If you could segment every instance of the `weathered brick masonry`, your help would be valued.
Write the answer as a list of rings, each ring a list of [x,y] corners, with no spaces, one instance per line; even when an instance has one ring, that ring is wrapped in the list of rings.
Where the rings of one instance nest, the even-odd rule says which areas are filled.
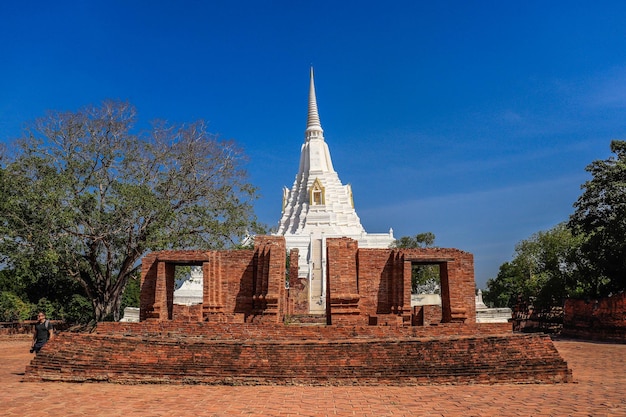
[[[303,303],[306,285],[297,280],[289,291],[285,289],[286,255],[285,240],[280,237],[259,237],[253,250],[225,251],[165,251],[152,253],[142,260],[140,323],[100,323],[93,334],[61,334],[47,345],[26,370],[25,380],[108,381],[125,383],[152,382],[231,384],[406,384],[468,382],[565,382],[571,380],[570,372],[549,339],[543,336],[513,334],[508,324],[477,324],[475,318],[473,255],[454,249],[359,249],[356,241],[345,238],[327,240],[327,313],[325,326],[286,325],[290,316],[309,309]],[[411,267],[414,263],[438,264],[441,276],[442,302],[441,311],[412,310],[410,305]],[[195,306],[173,306],[175,265],[200,265],[204,275],[203,304]],[[290,255],[290,271],[295,277],[297,254]]]
[[[296,326],[212,323],[151,323],[101,324],[95,334],[61,334],[35,358],[26,371],[25,381],[50,380],[74,382],[104,381],[125,383],[284,384],[331,384],[338,385],[383,384],[403,385],[433,383],[566,382],[571,378],[570,372],[547,336],[534,334],[489,334],[489,326],[442,325],[433,333],[426,328],[378,326],[352,327],[330,326],[319,328]]]
[[[144,257],[142,265],[140,311],[140,320],[154,320],[238,322],[252,321],[281,322],[285,313],[286,298],[285,285],[285,257],[286,251],[284,239],[278,238],[259,237],[254,250],[214,251],[165,251],[155,252]],[[190,312],[181,305],[175,310],[173,303],[175,269],[176,265],[194,265],[202,267],[204,279],[203,304]]]
[[[588,300],[567,299],[565,303],[562,335],[570,337],[576,337],[626,343],[626,293],[622,293],[607,298]]]

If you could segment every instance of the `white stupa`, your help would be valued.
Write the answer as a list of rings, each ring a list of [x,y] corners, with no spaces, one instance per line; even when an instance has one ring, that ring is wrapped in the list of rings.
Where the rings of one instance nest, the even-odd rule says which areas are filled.
[[[302,146],[298,173],[291,189],[283,188],[283,210],[277,234],[285,236],[288,249],[299,248],[299,277],[309,278],[310,300],[310,313],[325,313],[325,299],[326,291],[324,278],[326,273],[326,237],[348,237],[358,241],[359,247],[370,248],[387,248],[395,240],[391,228],[388,233],[368,234],[362,226],[354,207],[351,185],[342,184],[333,166],[328,146],[325,142],[318,111],[314,82],[313,70],[311,67],[307,126],[305,132],[305,141]]]
[[[203,298],[203,277],[202,268],[198,266],[192,266],[190,270],[190,274],[178,284],[174,292],[173,304],[186,305],[202,304]]]

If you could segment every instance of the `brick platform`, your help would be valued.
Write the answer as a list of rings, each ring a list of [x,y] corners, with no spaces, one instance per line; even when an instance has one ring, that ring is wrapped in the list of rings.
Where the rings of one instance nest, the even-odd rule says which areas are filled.
[[[179,323],[104,323],[92,334],[61,333],[27,366],[24,381],[64,381],[71,382],[104,381],[120,383],[192,383],[236,385],[373,385],[413,385],[439,383],[465,383],[530,382],[553,383],[571,381],[571,372],[547,336],[522,334],[480,332],[481,326],[439,326],[435,329],[372,326],[356,327],[325,326],[321,327],[300,326],[190,323],[185,326]],[[498,326],[487,326],[482,330],[493,330]]]

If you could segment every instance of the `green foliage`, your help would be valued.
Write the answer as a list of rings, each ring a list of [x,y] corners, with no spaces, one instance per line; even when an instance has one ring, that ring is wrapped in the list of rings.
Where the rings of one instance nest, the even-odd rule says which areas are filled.
[[[486,304],[495,307],[512,307],[516,304],[518,296],[523,297],[523,275],[516,265],[510,262],[506,262],[500,266],[497,277],[488,279],[486,283],[487,288],[483,293],[483,299]]]
[[[426,232],[415,235],[414,237],[410,236],[405,236],[398,239],[393,242],[392,247],[397,248],[420,248],[434,246],[435,236],[432,232]]]
[[[495,307],[513,307],[519,299],[532,302],[536,307],[542,308],[562,304],[564,298],[580,294],[581,290],[578,285],[579,270],[577,257],[581,242],[580,238],[572,235],[564,222],[547,231],[536,233],[528,239],[522,241],[516,245],[514,259],[502,265],[496,278],[487,280],[488,289],[483,295],[485,302]]]
[[[125,288],[140,266],[139,259],[150,250],[175,249],[223,249],[241,240],[248,230],[258,230],[250,205],[257,191],[246,181],[243,153],[232,142],[222,141],[207,132],[204,122],[176,126],[157,121],[147,134],[134,134],[135,109],[127,103],[105,102],[99,107],[91,107],[68,113],[53,112],[33,123],[25,136],[15,146],[16,152],[1,159],[4,165],[0,171],[0,258],[22,281],[21,288],[39,287],[38,295],[47,296],[57,290],[79,292],[91,302],[95,319],[99,321],[109,317],[118,320]],[[81,290],[76,291],[67,283],[68,279]]]
[[[137,275],[130,278],[127,285],[122,297],[121,312],[123,312],[126,307],[140,307],[140,279]]]
[[[27,297],[26,291],[27,287],[24,282],[17,277],[13,270],[6,268],[2,268],[4,269],[0,269],[0,292],[8,292],[12,293],[16,295],[20,298],[26,299]]]
[[[60,309],[58,305],[55,305],[55,303],[45,298],[41,298],[37,303],[35,309],[32,313],[33,319],[35,319],[36,315],[39,311],[43,311],[48,319],[58,319]]]
[[[583,192],[574,205],[575,210],[567,223],[560,224],[548,232],[539,232],[516,246],[516,255],[513,261],[501,265],[497,278],[487,281],[488,290],[483,295],[486,302],[495,306],[513,306],[519,297],[524,301],[532,301],[537,307],[559,305],[564,297],[601,297],[626,290],[626,141],[611,141],[611,150],[616,156],[592,162],[586,169],[593,177],[582,185]]]
[[[14,294],[7,291],[2,291],[0,294],[0,321],[20,321],[29,319],[33,312],[34,306],[24,301]]]
[[[439,265],[432,264],[424,265],[417,264],[419,265],[412,265],[412,294],[440,294],[440,274]]]
[[[570,218],[568,224],[575,234],[583,239],[580,250],[581,268],[585,272],[581,279],[583,290],[591,297],[604,296],[626,290],[626,141],[611,141],[611,151],[617,155],[606,160],[596,160],[585,168],[592,175],[592,179],[583,184],[583,193],[574,205],[575,211]]]
[[[440,275],[439,266],[431,264],[426,265],[422,264],[413,264],[412,271],[411,289],[413,294],[435,293],[439,293],[440,289]],[[396,248],[403,248],[407,249],[416,248],[423,248],[433,246],[435,241],[435,235],[431,232],[426,232],[411,236],[405,236],[395,240],[391,247]]]
[[[76,324],[87,324],[93,320],[93,313],[91,303],[87,298],[78,294],[74,294],[71,298],[63,312],[63,318],[67,323]]]
[[[73,323],[75,319],[67,314],[68,309],[74,296],[85,298],[78,294],[83,294],[82,288],[77,283],[53,268],[47,270],[38,267],[37,260],[32,261],[25,259],[23,263],[19,264],[19,268],[5,268],[0,271],[0,291],[5,291],[13,293],[25,303],[33,306],[28,316],[33,319],[37,312],[37,305],[41,305],[49,317]],[[87,309],[82,313],[87,321],[94,319],[92,309]],[[79,321],[83,321],[82,317]]]

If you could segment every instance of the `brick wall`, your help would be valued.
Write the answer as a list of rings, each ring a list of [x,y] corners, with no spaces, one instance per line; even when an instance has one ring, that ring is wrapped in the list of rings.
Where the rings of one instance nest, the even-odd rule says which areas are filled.
[[[567,299],[564,306],[563,328],[562,335],[570,337],[578,337],[587,339],[613,341],[626,343],[626,293],[621,293],[611,297],[593,300],[583,300]]]
[[[326,240],[327,254],[327,278],[326,297],[327,303],[326,307],[328,324],[335,324],[359,322],[359,317],[361,314],[359,303],[360,298],[359,291],[359,284],[357,274],[357,259],[358,245],[357,241],[345,238],[335,239],[331,238]]]
[[[257,321],[280,322],[286,311],[285,274],[285,242],[283,237],[257,237],[254,250],[212,251],[163,251],[151,253],[142,259],[140,309],[140,320],[154,319],[162,321],[167,320],[184,321],[196,319],[206,321],[234,322]],[[200,313],[196,310],[173,305],[174,275],[176,265],[200,265],[203,271],[203,300]]]
[[[435,338],[431,336],[423,337],[424,328],[371,326],[329,326],[318,328],[298,326],[206,323],[201,322],[181,324],[151,321],[142,323],[102,323],[92,334],[62,333],[46,345],[26,369],[24,381],[104,381],[124,383],[286,384],[323,384],[342,385],[389,384],[398,385],[448,383],[542,382],[567,382],[571,380],[571,372],[547,336],[508,333],[459,335]],[[435,326],[442,332],[465,331],[469,326],[452,323],[448,325]]]
[[[417,263],[434,263],[439,265],[441,280],[442,314],[442,321],[447,322],[453,321],[466,322],[472,322],[476,321],[475,302],[475,286],[473,260],[473,255],[456,249],[446,248],[422,248],[418,249],[399,249],[401,255],[400,260],[406,264]]]
[[[358,262],[359,292],[361,296],[360,307],[366,317],[378,317],[382,315],[401,315],[406,310],[410,310],[410,298],[407,305],[404,302],[402,286],[403,282],[402,271],[397,269],[402,266],[394,262],[395,253],[388,249],[359,249],[358,256]]]
[[[257,236],[253,250],[220,251],[162,251],[144,256],[142,267],[140,319],[187,321],[192,320],[226,322],[283,322],[285,315],[302,315],[308,312],[308,282],[294,278],[289,291],[285,291],[286,261],[285,238],[269,236]],[[410,304],[411,290],[411,269],[413,263],[427,263],[440,265],[442,305],[440,322],[475,322],[475,308],[473,258],[471,254],[454,249],[438,248],[404,249],[360,249],[356,240],[345,238],[328,238],[327,243],[327,304],[326,308],[327,324],[357,324],[405,326],[435,322],[434,316],[423,316],[417,321]],[[203,303],[201,309],[173,306],[175,265],[201,265],[204,277]],[[297,277],[298,255],[297,250],[290,253],[290,276]]]
[[[100,322],[93,333],[112,336],[128,334],[135,334],[147,337],[209,337],[216,340],[234,340],[251,338],[276,340],[289,339],[339,340],[358,336],[364,338],[387,339],[433,337],[467,336],[478,335],[487,336],[512,334],[508,323],[477,323],[471,324],[453,323],[439,324],[425,327],[417,326],[380,326],[358,325],[306,326],[267,323],[263,324],[248,323],[202,322],[148,321],[136,323],[126,322]]]
[[[141,284],[140,307],[140,320],[153,319],[169,320],[173,319],[173,306],[174,274],[176,265],[196,265],[201,266],[210,260],[210,252],[204,251],[162,251],[150,253],[142,259]]]
[[[476,322],[475,303],[475,286],[472,254],[455,249],[437,248],[403,249],[359,249],[357,241],[347,238],[327,239],[327,250],[328,266],[327,285],[329,297],[327,311],[332,315],[331,324],[344,323],[358,324],[367,323],[377,325],[410,325],[417,322],[414,318],[410,303],[411,297],[411,272],[413,263],[425,263],[438,264],[440,269],[442,303],[441,322]]]
[[[434,325],[441,322],[442,314],[442,310],[441,306],[437,305],[426,305],[422,306],[414,306],[413,325],[418,326],[425,326]]]

